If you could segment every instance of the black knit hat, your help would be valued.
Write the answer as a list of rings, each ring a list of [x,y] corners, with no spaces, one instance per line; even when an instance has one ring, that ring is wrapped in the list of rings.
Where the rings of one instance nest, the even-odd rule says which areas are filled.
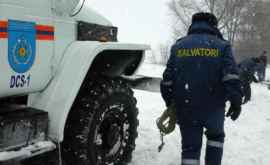
[[[195,13],[192,17],[192,25],[195,22],[205,22],[212,26],[213,26],[217,27],[218,25],[218,21],[215,15],[211,13],[199,12],[200,13]]]

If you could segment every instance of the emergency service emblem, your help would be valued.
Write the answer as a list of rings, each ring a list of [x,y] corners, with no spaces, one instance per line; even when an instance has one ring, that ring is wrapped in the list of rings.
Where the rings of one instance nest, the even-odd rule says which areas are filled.
[[[32,66],[34,64],[36,52],[36,34],[35,23],[19,21],[10,21],[9,19],[8,26],[8,60],[11,67],[15,72],[20,73],[24,73],[28,71]]]

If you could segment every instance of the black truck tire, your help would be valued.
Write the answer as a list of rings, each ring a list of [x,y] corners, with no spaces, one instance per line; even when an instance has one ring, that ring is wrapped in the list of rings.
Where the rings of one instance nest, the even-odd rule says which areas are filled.
[[[103,79],[89,81],[83,84],[70,112],[65,129],[65,135],[62,147],[63,161],[65,165],[107,165],[111,164],[118,165],[125,165],[131,161],[132,153],[135,148],[135,141],[138,135],[137,131],[138,123],[137,117],[138,115],[138,109],[135,107],[137,102],[133,95],[133,92],[127,84],[120,80],[116,79],[107,79],[103,78]]]

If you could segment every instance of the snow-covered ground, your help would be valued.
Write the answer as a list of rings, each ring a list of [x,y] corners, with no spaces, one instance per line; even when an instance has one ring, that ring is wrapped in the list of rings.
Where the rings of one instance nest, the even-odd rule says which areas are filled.
[[[164,73],[165,67],[161,65],[151,64],[142,64],[142,65],[139,69],[136,74],[139,75],[141,75],[149,77],[159,78],[163,77],[162,76],[163,71]]]
[[[229,119],[226,119],[226,138],[223,165],[270,165],[270,90],[267,89],[266,85],[256,84],[252,84],[252,89],[253,93],[252,100],[247,105],[243,106],[243,111],[239,119],[235,123]],[[163,101],[159,93],[153,93],[136,90],[135,94],[138,100],[138,106],[140,110],[139,119],[140,119],[139,136],[136,148],[131,165],[179,165],[181,157],[181,141],[180,134],[178,129],[172,134],[166,137],[165,140],[166,145],[161,153],[158,153],[157,148],[160,143],[159,133],[155,125],[155,121],[165,108]],[[149,75],[154,75],[158,76],[158,71],[160,75],[163,69],[157,68],[156,70],[154,66],[145,66],[149,70],[143,70]],[[203,165],[204,153],[204,149],[202,152],[201,162]],[[270,80],[270,71],[268,71],[267,79]]]

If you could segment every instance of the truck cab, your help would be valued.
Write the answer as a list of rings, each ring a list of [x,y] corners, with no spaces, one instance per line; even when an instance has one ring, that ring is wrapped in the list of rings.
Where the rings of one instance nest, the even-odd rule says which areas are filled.
[[[118,29],[102,15],[85,5],[85,0],[0,0],[0,120],[1,124],[0,135],[0,162],[28,159],[55,149],[63,150],[59,156],[64,162],[71,157],[73,161],[88,164],[128,162],[130,158],[124,160],[124,156],[130,156],[133,150],[129,148],[135,144],[137,125],[137,112],[132,91],[122,78],[134,75],[144,58],[145,51],[149,49],[148,45],[131,44],[118,42],[117,37]],[[128,118],[124,121],[119,120],[122,113]],[[133,128],[123,128],[127,124]],[[124,137],[129,133],[132,137]],[[82,148],[89,145],[87,150]],[[98,147],[104,148],[98,151]],[[84,139],[75,138],[80,136]],[[103,130],[98,129],[104,126]],[[80,125],[81,120],[84,124]]]

